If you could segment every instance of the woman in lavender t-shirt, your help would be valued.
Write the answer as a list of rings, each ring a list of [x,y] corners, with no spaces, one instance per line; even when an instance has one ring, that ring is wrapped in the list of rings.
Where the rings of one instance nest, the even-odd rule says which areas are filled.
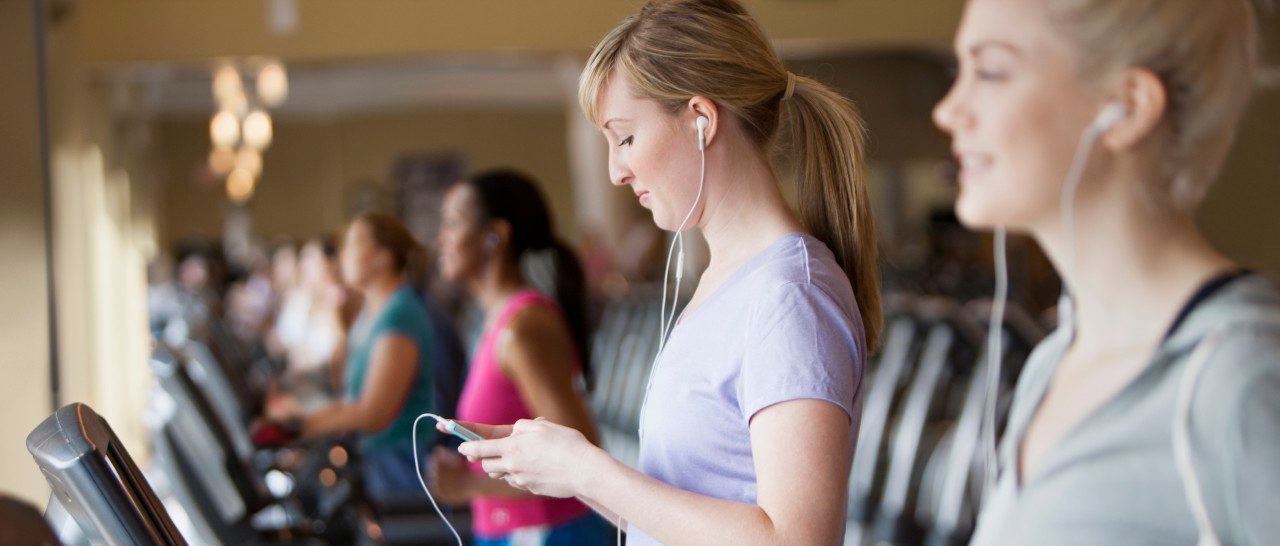
[[[837,544],[843,535],[847,480],[859,424],[864,363],[881,327],[873,228],[862,173],[863,128],[849,101],[816,81],[788,73],[751,17],[733,0],[655,0],[619,25],[598,44],[581,78],[580,96],[585,112],[602,130],[608,142],[611,180],[617,186],[629,186],[663,229],[699,228],[708,242],[712,258],[692,298],[654,366],[641,421],[639,470],[630,469],[584,439],[578,431],[544,421],[522,421],[510,428],[466,424],[492,440],[462,444],[461,452],[513,485],[544,495],[580,498],[610,520],[625,523],[631,545],[782,544]],[[769,158],[783,123],[790,123],[800,213],[798,218],[785,203]],[[699,134],[705,143],[705,184],[699,189],[700,161]]]

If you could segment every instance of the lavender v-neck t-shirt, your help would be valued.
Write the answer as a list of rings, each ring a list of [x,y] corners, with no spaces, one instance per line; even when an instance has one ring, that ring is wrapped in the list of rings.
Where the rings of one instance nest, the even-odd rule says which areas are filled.
[[[744,264],[713,295],[679,321],[652,371],[640,422],[639,470],[667,484],[702,495],[744,503],[756,503],[756,480],[748,425],[756,413],[775,404],[800,399],[825,400],[842,408],[850,417],[850,442],[846,458],[850,463],[861,417],[861,392],[866,350],[864,329],[851,286],[830,250],[818,239],[795,232],[782,237]],[[660,544],[642,530],[631,525],[627,542],[633,546]],[[802,426],[795,434],[806,434]]]

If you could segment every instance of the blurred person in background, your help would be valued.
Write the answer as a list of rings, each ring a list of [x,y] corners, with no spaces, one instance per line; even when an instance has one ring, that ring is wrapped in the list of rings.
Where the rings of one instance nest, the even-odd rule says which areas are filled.
[[[305,312],[297,338],[286,346],[289,373],[303,374],[330,369],[334,361],[342,358],[345,353],[346,337],[342,314],[346,298],[338,274],[338,266],[331,258],[337,254],[333,242],[311,239],[304,244],[299,254],[299,280],[297,292],[304,301]]]
[[[206,333],[211,321],[216,319],[220,308],[218,295],[211,282],[212,268],[208,250],[189,244],[184,244],[179,248],[177,261],[170,273],[166,272],[171,263],[162,256],[152,266],[152,284],[148,292],[148,305],[153,332],[162,332],[163,337],[172,342],[180,342],[191,336],[201,336]]]
[[[422,249],[401,223],[392,216],[379,213],[365,213],[353,220],[345,230],[341,252],[343,282],[363,294],[363,307],[350,333],[342,400],[305,413],[295,397],[277,392],[269,396],[265,417],[275,422],[288,424],[303,439],[357,433],[362,474],[366,491],[377,503],[422,498],[411,435],[415,417],[433,410],[433,338],[427,312],[409,280],[409,268],[420,260]]]
[[[148,284],[147,299],[150,328],[154,335],[162,332],[170,318],[179,314],[181,310],[177,303],[177,294],[178,288],[175,280],[176,268],[175,261],[169,253],[161,251],[147,266],[147,280]]]
[[[331,240],[312,239],[305,242],[299,254],[298,288],[294,291],[293,310],[298,313],[296,337],[280,339],[285,365],[275,388],[288,392],[297,398],[304,411],[317,409],[340,397],[349,332],[360,307],[360,293],[343,285],[340,278],[336,247]]]
[[[556,239],[545,199],[529,177],[511,170],[485,172],[452,187],[444,198],[438,241],[440,272],[444,280],[461,286],[484,308],[485,326],[474,354],[457,412],[461,419],[493,424],[509,424],[540,416],[582,432],[593,443],[598,436],[584,398],[584,367],[587,360],[583,271],[572,252]],[[476,545],[539,544],[610,544],[612,528],[578,500],[540,497],[485,475],[479,465],[470,465],[453,450],[437,449],[431,464],[432,487],[444,501],[471,503]],[[520,265],[526,253],[548,251],[554,255],[555,299],[531,287]]]
[[[278,304],[273,323],[267,342],[270,352],[280,358],[287,358],[290,350],[303,342],[307,318],[312,300],[311,296],[303,285],[298,250],[292,242],[279,244],[272,254],[271,269],[272,284],[277,297]]]
[[[226,316],[230,329],[244,343],[255,343],[264,339],[268,332],[278,304],[271,277],[270,263],[263,248],[256,244],[250,250],[244,274],[228,291],[226,306]]]

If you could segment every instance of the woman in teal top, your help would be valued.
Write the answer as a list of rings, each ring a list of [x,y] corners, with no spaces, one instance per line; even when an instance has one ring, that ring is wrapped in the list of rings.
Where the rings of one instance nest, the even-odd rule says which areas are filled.
[[[380,342],[389,336],[402,337],[416,347],[431,347],[430,328],[424,307],[411,287],[406,284],[402,284],[391,293],[380,311],[364,309],[353,327],[353,343],[347,362],[344,386],[345,401],[359,401],[369,379],[370,366]],[[415,413],[400,411],[388,428],[361,437],[361,446],[370,449],[395,446],[410,441],[413,419],[431,408],[431,383],[429,374],[417,373],[403,403],[403,409],[422,409]],[[410,362],[418,369],[426,369],[428,363],[421,354],[416,362]]]
[[[360,433],[361,462],[366,491],[376,500],[421,495],[413,457],[412,427],[415,417],[434,408],[431,359],[435,345],[426,308],[406,280],[406,269],[421,247],[398,220],[386,214],[369,213],[357,217],[345,231],[341,256],[343,281],[364,295],[363,307],[351,334],[343,400],[301,418],[301,436],[305,438]]]

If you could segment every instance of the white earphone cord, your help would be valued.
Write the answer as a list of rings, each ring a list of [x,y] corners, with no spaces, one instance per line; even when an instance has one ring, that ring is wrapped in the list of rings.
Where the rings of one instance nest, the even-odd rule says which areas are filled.
[[[1008,296],[1008,282],[1006,244],[1006,230],[1001,225],[995,229],[994,239],[995,276],[995,293],[989,319],[989,326],[987,340],[987,395],[984,405],[984,424],[981,428],[985,449],[984,474],[982,498],[987,498],[994,489],[997,472],[996,427],[995,415],[997,403],[999,378],[1003,367],[1003,319]]]
[[[984,425],[982,429],[986,457],[983,480],[983,499],[994,489],[998,472],[996,429],[996,413],[999,379],[1003,364],[1003,320],[1008,298],[1008,282],[1006,232],[1003,226],[996,226],[994,240],[994,252],[996,283],[987,339],[988,368],[987,373],[987,398],[984,405]],[[1061,206],[1064,234],[1067,245],[1064,271],[1072,271],[1076,263],[1074,207],[1075,197],[1086,167],[1099,137],[1109,128],[1112,118],[1111,112],[1104,112],[1084,133],[1079,143],[1062,190]]]
[[[684,267],[683,257],[684,253],[683,242],[683,232],[701,200],[705,183],[706,165],[705,148],[701,143],[702,136],[700,132],[699,138],[700,142],[700,173],[698,190],[691,208],[677,229],[668,252],[664,269],[662,300],[660,311],[660,325],[659,354],[665,347],[665,342],[670,331],[674,326],[675,311],[678,306],[679,291]],[[677,261],[675,289],[672,295],[672,305],[669,316],[666,310],[667,295],[667,281],[670,276],[671,254],[679,245],[679,251]]]
[[[413,453],[415,472],[423,489],[436,512],[441,518],[456,539],[459,546],[463,546],[463,542],[458,532],[444,514],[432,495],[423,478],[418,456],[418,445],[416,437],[419,422],[424,418],[432,416],[429,414],[422,414],[417,417],[413,423],[411,436],[412,438]]]
[[[1064,267],[1069,274],[1075,267],[1077,258],[1075,239],[1075,216],[1074,205],[1079,185],[1082,179],[1093,149],[1103,132],[1096,126],[1088,129],[1081,141],[1069,171],[1067,181],[1062,190],[1061,203],[1062,222],[1066,244],[1066,257]]]

